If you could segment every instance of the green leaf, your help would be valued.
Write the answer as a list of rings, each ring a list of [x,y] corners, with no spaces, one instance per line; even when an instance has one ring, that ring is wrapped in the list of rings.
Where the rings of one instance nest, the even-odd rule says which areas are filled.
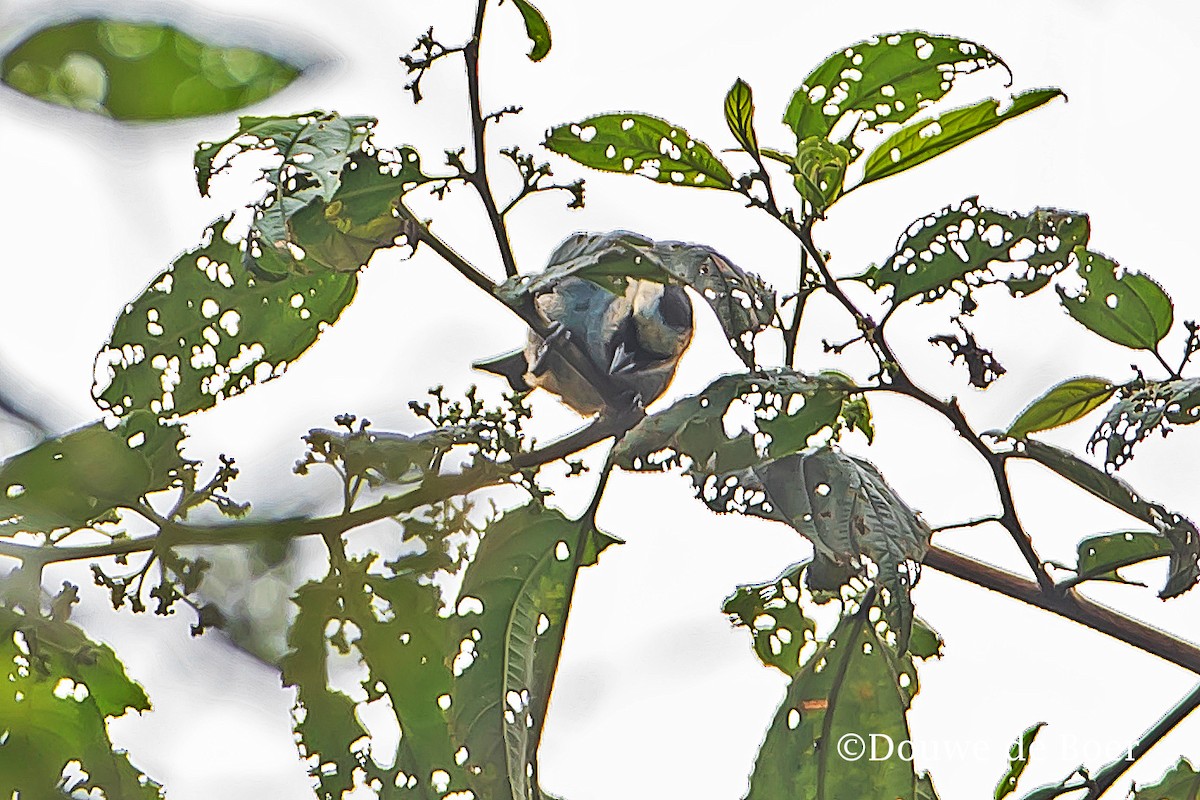
[[[758,142],[753,123],[754,110],[752,90],[746,82],[738,78],[727,93],[724,104],[725,119],[731,133],[742,148],[756,158],[760,153]]]
[[[260,277],[275,279],[318,271],[354,272],[364,267],[375,250],[401,243],[414,247],[412,220],[398,208],[401,196],[416,187],[438,179],[423,173],[418,154],[412,148],[378,149],[370,141],[375,119],[315,111],[290,117],[242,118],[238,132],[223,142],[201,144],[194,158],[198,184],[202,194],[208,194],[212,176],[227,168],[237,158],[251,150],[267,156],[273,166],[262,171],[271,190],[254,206],[254,221],[243,250],[244,265]]]
[[[1040,730],[1046,723],[1040,722],[1024,731],[1019,738],[1010,748],[1008,760],[1008,769],[997,785],[994,794],[994,800],[1000,800],[1015,791],[1017,783],[1028,764],[1031,746]]]
[[[894,491],[871,463],[826,446],[763,462],[741,470],[694,476],[702,499],[718,514],[733,511],[788,523],[815,546],[814,568],[824,568],[843,582],[854,574],[869,580],[862,565],[864,556],[877,567],[874,583],[885,592],[884,606],[902,652],[907,648],[914,613],[909,593],[915,566],[925,557],[931,529]]]
[[[1059,89],[1040,89],[1023,93],[1012,98],[1011,104],[1001,111],[998,99],[988,99],[974,105],[947,111],[904,127],[892,134],[867,157],[860,186],[907,170],[946,152],[989,131],[1007,121],[1039,107],[1062,94]]]
[[[1118,573],[1119,568],[1173,554],[1174,548],[1170,540],[1156,532],[1135,531],[1111,533],[1087,538],[1078,544],[1078,561],[1076,569],[1079,580],[1108,580],[1126,582]]]
[[[850,152],[840,144],[831,143],[820,137],[812,136],[799,143],[792,171],[794,184],[798,193],[813,206],[818,213],[824,213],[843,193],[845,173],[851,157]]]
[[[264,117],[252,116],[240,117],[237,131],[225,140],[199,143],[194,158],[198,188],[203,196],[208,196],[212,177],[228,168],[236,157],[247,152],[257,151],[278,157],[282,164],[267,173],[276,173],[275,185],[279,184],[278,173],[293,173],[307,184],[314,184],[317,191],[306,191],[308,197],[322,196],[328,201],[335,193],[344,167],[351,153],[365,143],[376,120],[370,117],[344,117],[338,114],[314,110],[303,114]],[[223,158],[218,158],[227,147],[232,151]]]
[[[809,376],[793,371],[780,369],[756,374],[741,373],[719,377],[699,394],[683,398],[669,408],[645,418],[620,439],[613,452],[614,463],[627,470],[647,471],[669,468],[686,456],[696,473],[722,472],[746,468],[766,457],[778,458],[806,449],[810,439],[824,431],[833,436],[842,427],[856,424],[856,416],[847,422],[841,415],[859,413],[851,385],[836,375]],[[723,420],[735,400],[753,410],[755,430],[745,430],[727,437]]]
[[[782,797],[803,800],[846,800],[850,798],[900,798],[910,800],[918,795],[918,780],[910,760],[898,757],[895,751],[878,760],[870,760],[871,734],[875,734],[880,756],[886,753],[886,736],[894,745],[910,739],[906,713],[914,689],[911,659],[893,649],[870,622],[865,608],[844,617],[827,641],[823,643],[795,676],[760,749],[746,800],[777,800]],[[868,750],[855,760],[853,750],[856,736]],[[932,789],[927,779],[921,782],[923,789]]]
[[[276,378],[317,339],[323,329],[335,322],[354,296],[358,281],[355,273],[322,272],[311,275],[294,275],[283,281],[264,281],[244,268],[239,247],[225,238],[229,220],[219,220],[205,233],[205,244],[179,257],[118,317],[107,345],[97,356],[97,380],[92,392],[99,405],[121,416],[134,409],[148,409],[164,420],[203,410],[256,384]]]
[[[1062,305],[1072,317],[1093,332],[1112,342],[1134,349],[1153,351],[1170,330],[1173,320],[1173,306],[1169,297],[1157,283],[1141,273],[1126,271],[1117,276],[1117,263],[1080,245],[1073,251],[1078,263],[1077,272],[1087,282],[1084,290],[1074,295],[1057,286]]]
[[[1105,403],[1116,392],[1116,387],[1103,378],[1081,377],[1059,383],[1028,406],[1010,425],[1006,435],[1013,438],[1023,438],[1031,433],[1054,428],[1076,421]]]
[[[549,27],[542,13],[527,0],[511,0],[521,14],[525,25],[527,35],[532,43],[532,48],[528,55],[530,60],[536,62],[541,61],[549,52],[551,48],[551,35]]]
[[[1156,430],[1161,430],[1164,436],[1172,430],[1166,424],[1193,424],[1200,416],[1200,379],[1190,378],[1156,382],[1146,382],[1143,386],[1123,389],[1122,395],[1109,411],[1089,441],[1088,447],[1093,453],[1097,446],[1104,444],[1105,462],[1113,468],[1119,468],[1132,458],[1134,446],[1147,438]]]
[[[745,627],[752,633],[754,650],[765,665],[778,669],[788,676],[797,674],[805,662],[806,646],[816,642],[816,623],[806,615],[800,602],[802,594],[800,576],[805,564],[798,564],[788,568],[777,578],[769,583],[740,585],[723,603],[723,610],[735,626]]]
[[[355,785],[356,773],[389,786],[404,785],[414,798],[428,800],[468,788],[469,776],[457,765],[444,705],[454,682],[450,661],[458,645],[450,621],[439,615],[440,603],[437,589],[424,576],[407,571],[407,559],[380,565],[372,554],[365,559],[345,561],[322,581],[308,583],[298,591],[295,601],[299,610],[288,636],[291,652],[281,661],[284,685],[297,687],[296,730],[302,750],[319,785],[321,798],[338,798]],[[349,658],[365,673],[361,684],[366,703],[383,699],[402,735],[395,752],[377,752],[377,742],[365,738],[369,735],[359,719],[359,702],[333,686]],[[446,788],[438,790],[434,773],[444,772]]]
[[[861,276],[874,289],[893,286],[893,305],[918,296],[924,301],[936,299],[955,289],[965,295],[979,282],[979,275],[987,276],[994,262],[1023,263],[1025,273],[1034,275],[1055,274],[1067,268],[1073,247],[1087,241],[1090,231],[1087,217],[1078,213],[1040,207],[1027,214],[1004,212],[980,206],[975,196],[917,220],[911,225],[899,241],[896,252],[879,267],[873,267]]]
[[[1190,590],[1200,579],[1200,533],[1189,519],[1147,499],[1122,480],[1095,467],[1066,450],[1031,439],[1022,442],[1016,453],[1039,463],[1105,502],[1155,527],[1172,545],[1167,581],[1159,594],[1164,600]]]
[[[1175,765],[1169,769],[1157,783],[1147,786],[1135,786],[1132,793],[1133,800],[1194,800],[1200,793],[1200,775],[1186,758],[1181,757]]]
[[[459,596],[456,622],[463,647],[473,656],[455,683],[450,713],[455,739],[468,753],[464,766],[473,776],[471,786],[477,797],[518,800],[538,796],[540,789],[530,783],[531,770],[560,650],[575,571],[614,539],[593,531],[581,537],[580,525],[545,507],[531,505],[509,512],[487,528],[475,557],[467,570]],[[586,553],[577,553],[576,547],[590,537],[596,544]]]
[[[662,283],[671,282],[693,288],[706,300],[717,316],[730,345],[747,366],[754,365],[753,336],[771,324],[775,314],[775,294],[759,276],[741,268],[712,248],[692,243],[669,241],[654,241],[629,231],[615,231],[602,234],[575,234],[559,245],[551,255],[546,269],[542,273],[512,277],[497,289],[497,295],[510,304],[518,304],[551,288],[568,276],[585,278],[608,288],[617,295],[624,294],[628,278]]]
[[[909,644],[909,652],[913,657],[925,659],[941,657],[943,648],[945,643],[941,636],[926,622],[921,617],[914,617],[911,637]]]
[[[128,417],[111,430],[102,423],[96,423],[43,443],[0,464],[0,536],[26,532],[49,533],[65,529],[79,529],[110,514],[117,507],[135,507],[142,496],[176,484],[183,469],[191,464],[180,457],[178,449],[183,439],[182,428],[162,428],[152,414],[140,413]]]
[[[917,31],[909,31],[876,36],[852,45],[832,55],[808,76],[790,100],[783,121],[795,132],[798,143],[812,136],[829,138],[838,122],[847,114],[858,113],[853,125],[837,141],[844,143],[854,159],[859,152],[853,141],[854,135],[863,130],[880,130],[888,123],[902,123],[945,95],[961,75],[1003,63],[985,47],[969,41]]]
[[[732,176],[707,145],[693,138],[682,128],[659,118],[643,114],[623,113],[599,115],[576,123],[565,124],[552,129],[544,144],[550,150],[569,157],[582,164],[600,170],[642,175],[658,182],[686,186],[732,189]]]
[[[110,647],[89,640],[80,628],[66,622],[26,616],[6,608],[0,608],[0,673],[3,677],[0,697],[0,796],[37,798],[64,797],[65,792],[123,798],[160,798],[160,787],[133,766],[124,752],[112,749],[105,720],[123,715],[127,710],[146,711],[151,707],[141,687],[130,680]],[[63,771],[70,761],[78,764],[77,777],[61,790]]]
[[[222,113],[254,104],[282,90],[300,75],[299,68],[267,53],[248,48],[223,46],[199,40],[170,25],[112,19],[86,18],[39,29],[13,47],[0,62],[0,80],[22,93],[45,101],[128,121],[160,121]],[[237,24],[226,27],[237,31]]]

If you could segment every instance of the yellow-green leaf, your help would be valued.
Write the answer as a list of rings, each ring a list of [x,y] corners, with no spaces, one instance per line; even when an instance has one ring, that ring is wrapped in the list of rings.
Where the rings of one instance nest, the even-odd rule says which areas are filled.
[[[1093,377],[1080,377],[1059,383],[1028,406],[1009,427],[1007,435],[1014,438],[1023,438],[1030,433],[1055,428],[1076,421],[1106,402],[1116,392],[1116,387],[1105,379]]]

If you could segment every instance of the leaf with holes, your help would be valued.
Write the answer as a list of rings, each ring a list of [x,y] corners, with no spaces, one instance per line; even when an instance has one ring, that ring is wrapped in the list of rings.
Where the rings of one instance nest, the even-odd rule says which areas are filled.
[[[753,336],[768,326],[775,315],[775,294],[759,276],[741,268],[711,248],[693,243],[670,241],[655,241],[629,231],[614,231],[602,234],[577,233],[561,243],[551,255],[546,270],[536,275],[511,278],[497,289],[497,294],[508,303],[517,304],[529,296],[548,291],[569,275],[584,278],[605,286],[618,295],[624,294],[627,278],[685,285],[699,292],[716,314],[732,348],[749,367],[754,363]]]
[[[1116,387],[1103,378],[1082,377],[1067,380],[1053,387],[1023,410],[1009,427],[1005,435],[1014,438],[1023,438],[1029,434],[1058,427],[1078,420],[1105,403],[1116,392]]]
[[[783,120],[795,132],[798,143],[814,135],[843,143],[855,159],[860,151],[852,140],[858,132],[868,130],[880,131],[888,123],[902,123],[945,95],[960,76],[1002,63],[999,57],[983,46],[969,41],[917,31],[909,31],[877,36],[852,45],[831,56],[806,77],[791,99]],[[847,114],[854,115],[852,124],[843,132],[834,129]]]
[[[118,317],[106,347],[98,354],[93,395],[100,406],[120,415],[144,408],[167,420],[213,406],[220,400],[282,375],[288,364],[310,347],[326,326],[333,324],[354,297],[358,277],[353,273],[323,272],[311,275],[294,275],[283,281],[265,281],[245,270],[238,245],[225,239],[228,220],[219,220],[205,233],[205,244],[179,257]]]
[[[432,798],[468,788],[469,777],[456,763],[445,710],[454,679],[449,663],[456,645],[451,624],[439,614],[438,589],[406,569],[406,560],[379,565],[374,555],[344,562],[325,579],[304,585],[296,594],[298,613],[289,633],[290,652],[281,663],[284,685],[297,687],[296,731],[322,798],[337,798],[354,786],[356,778],[404,787],[416,798]],[[359,705],[385,699],[375,707],[388,709],[402,736],[395,752],[376,752],[377,741],[371,739],[359,719]],[[339,671],[355,663],[364,673],[361,699],[355,699],[334,686],[345,681]]]
[[[1008,759],[1008,767],[1006,772],[1001,778],[994,791],[994,800],[1000,800],[1014,792],[1018,781],[1028,765],[1031,747],[1037,735],[1046,723],[1041,722],[1026,729],[1010,748]]]
[[[1160,286],[1144,274],[1128,271],[1118,275],[1116,262],[1080,246],[1073,251],[1078,263],[1077,271],[1087,284],[1079,294],[1072,294],[1061,287],[1056,287],[1063,306],[1073,318],[1090,330],[1108,340],[1124,346],[1153,352],[1172,327],[1174,309],[1170,298]]]
[[[551,35],[549,27],[542,13],[527,0],[511,0],[522,16],[527,35],[530,40],[532,46],[528,56],[531,61],[537,62],[543,59],[549,52],[551,48]]]
[[[860,186],[907,170],[946,152],[987,132],[1007,121],[1039,107],[1064,94],[1058,89],[1039,89],[1016,95],[1002,111],[998,99],[988,99],[972,106],[951,110],[911,124],[893,133],[867,157]]]
[[[1166,424],[1190,424],[1196,422],[1200,413],[1200,379],[1191,378],[1147,383],[1139,387],[1130,387],[1122,390],[1122,395],[1109,411],[1090,439],[1088,449],[1092,452],[1103,443],[1106,464],[1118,469],[1132,458],[1134,446],[1144,440],[1157,430],[1161,430],[1164,435],[1171,430]]]
[[[162,428],[153,415],[143,412],[132,414],[111,430],[99,422],[43,443],[0,464],[0,535],[13,535],[20,532],[49,533],[66,529],[77,529],[107,517],[118,507],[136,507],[144,495],[179,484],[183,471],[194,465],[178,455],[183,438],[182,428]]]
[[[897,653],[869,618],[869,608],[845,616],[830,636],[796,674],[759,751],[746,800],[776,800],[780,798],[805,798],[809,800],[845,800],[849,798],[885,797],[911,800],[917,796],[918,778],[909,759],[891,757],[876,760],[847,758],[856,754],[845,747],[860,742],[867,748],[867,734],[888,737],[894,743],[911,739],[905,715],[915,689],[913,664],[907,654]]]
[[[725,375],[715,380],[702,393],[679,400],[669,408],[643,419],[620,440],[613,451],[614,463],[625,469],[643,471],[669,468],[686,456],[695,472],[722,472],[746,468],[765,457],[777,458],[806,449],[810,439],[823,431],[835,436],[847,427],[864,425],[860,404],[866,400],[852,393],[852,385],[839,374],[808,375],[781,369],[762,373]],[[726,436],[725,418],[736,401],[753,413],[755,431],[744,430]]]
[[[770,583],[741,585],[723,603],[723,610],[735,626],[745,627],[752,633],[754,650],[765,665],[778,669],[788,676],[794,676],[801,668],[816,642],[816,623],[807,616],[801,603],[802,591],[801,574],[806,564],[799,564],[788,568],[777,578]]]
[[[471,786],[477,797],[518,800],[539,796],[540,788],[530,784],[531,773],[563,636],[575,571],[615,540],[597,531],[581,532],[580,525],[555,511],[533,504],[509,512],[485,530],[477,554],[467,569],[460,593],[455,621],[462,644],[459,651],[472,654],[455,683],[450,715],[455,741],[467,750],[464,765],[473,776]],[[574,552],[581,543],[588,549],[583,553]]]
[[[121,120],[144,122],[174,120],[227,112],[256,103],[280,91],[301,75],[301,67],[260,50],[230,45],[229,36],[247,41],[240,18],[209,18],[207,29],[220,32],[217,42],[198,39],[173,26],[153,22],[93,18],[73,20],[38,29],[11,48],[0,63],[0,80],[18,91],[44,101]]]
[[[819,447],[738,470],[695,477],[701,497],[717,513],[735,511],[787,523],[812,542],[818,558],[844,569],[849,575],[867,576],[866,558],[876,566],[875,582],[885,593],[884,604],[891,628],[897,633],[902,651],[906,648],[912,625],[913,608],[909,592],[927,548],[931,529],[894,491],[871,463],[829,447]]]
[[[1135,786],[1132,791],[1132,800],[1192,800],[1200,795],[1200,775],[1188,759],[1181,757],[1163,776],[1156,784],[1143,786]]]
[[[1066,450],[1027,438],[1016,452],[1020,456],[1034,460],[1103,501],[1151,525],[1172,544],[1167,581],[1159,593],[1160,598],[1167,599],[1181,594],[1192,588],[1200,579],[1200,534],[1191,520],[1141,496],[1122,480],[1095,467]]]
[[[236,134],[221,142],[200,144],[195,157],[196,178],[202,194],[207,194],[212,176],[227,168],[237,157],[252,151],[270,156],[271,166],[261,171],[270,188],[262,201],[254,205],[254,220],[244,251],[245,265],[260,276],[277,278],[317,270],[356,271],[364,265],[376,248],[391,246],[397,238],[410,233],[408,217],[396,210],[400,196],[418,186],[438,179],[423,173],[418,155],[412,148],[376,149],[370,140],[375,119],[367,117],[344,117],[334,112],[315,112],[287,117],[244,117]]]
[[[727,93],[724,104],[725,119],[730,132],[741,147],[751,155],[757,157],[760,151],[753,123],[754,111],[752,88],[739,77]]]
[[[0,675],[0,744],[0,795],[7,797],[63,797],[65,792],[118,798],[160,798],[160,787],[132,765],[125,753],[112,748],[105,721],[125,714],[127,710],[146,711],[151,707],[141,687],[130,679],[111,648],[88,639],[81,629],[64,621],[31,617],[0,607]],[[66,769],[73,762],[79,766],[76,770]]]
[[[1079,581],[1090,580],[1103,580],[1130,583],[1118,573],[1120,568],[1173,554],[1173,546],[1169,539],[1156,532],[1133,531],[1112,533],[1083,539],[1078,546],[1078,560],[1076,570]]]
[[[1023,264],[1026,271],[1036,274],[1054,274],[1066,268],[1073,248],[1086,241],[1090,233],[1087,217],[1073,212],[1039,208],[1028,214],[1008,213],[980,206],[977,197],[972,197],[915,221],[900,239],[895,253],[879,267],[873,267],[860,277],[876,290],[889,286],[893,287],[892,303],[896,305],[919,295],[925,301],[937,299],[953,289],[968,295],[972,277],[987,273],[993,262]]]
[[[599,115],[576,123],[565,124],[552,129],[543,143],[548,149],[571,158],[586,166],[605,171],[642,175],[658,182],[686,186],[731,189],[734,181],[727,169],[704,143],[694,139],[682,128],[659,118],[644,114],[624,113]]]

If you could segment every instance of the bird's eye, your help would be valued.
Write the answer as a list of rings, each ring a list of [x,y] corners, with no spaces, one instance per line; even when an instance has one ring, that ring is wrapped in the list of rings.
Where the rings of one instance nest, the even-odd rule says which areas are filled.
[[[692,310],[690,301],[685,291],[678,286],[666,286],[659,302],[659,308],[663,321],[672,328],[679,329],[686,329],[692,327]]]

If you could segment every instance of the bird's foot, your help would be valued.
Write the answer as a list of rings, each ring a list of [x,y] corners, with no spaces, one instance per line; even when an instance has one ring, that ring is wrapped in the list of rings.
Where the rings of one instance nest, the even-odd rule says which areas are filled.
[[[530,367],[530,372],[535,375],[542,375],[548,368],[548,358],[554,346],[561,341],[569,341],[571,337],[570,331],[560,322],[553,322],[549,328],[549,333],[538,349],[536,359]]]

